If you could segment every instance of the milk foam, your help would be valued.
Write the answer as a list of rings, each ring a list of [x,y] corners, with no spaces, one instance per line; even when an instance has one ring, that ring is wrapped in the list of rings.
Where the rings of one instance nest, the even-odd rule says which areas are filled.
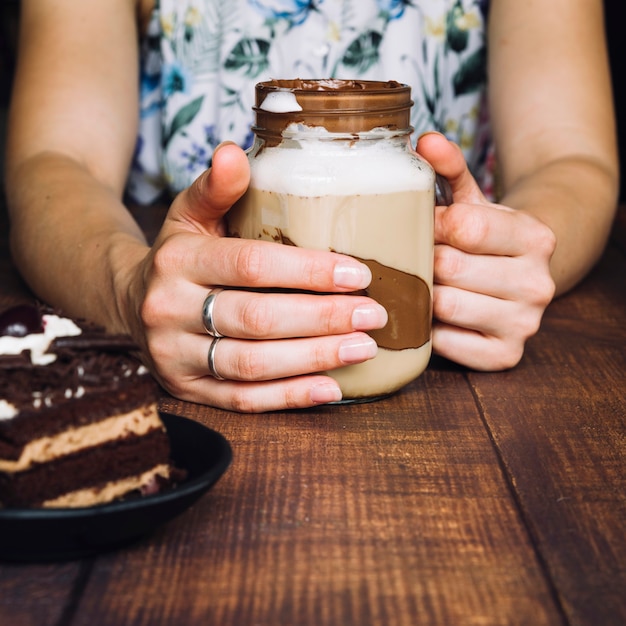
[[[275,192],[300,196],[345,195],[387,193],[401,191],[427,190],[434,185],[434,177],[431,168],[418,159],[407,159],[406,147],[401,144],[363,139],[352,142],[344,140],[331,140],[329,133],[322,128],[307,134],[306,140],[284,139],[281,146],[265,148],[256,154],[251,162],[252,185],[258,189],[267,189]],[[302,127],[296,125],[294,129],[288,128],[284,135],[302,132]]]
[[[281,113],[302,111],[302,107],[298,103],[294,93],[289,90],[269,92],[259,107],[263,110],[275,113]]]

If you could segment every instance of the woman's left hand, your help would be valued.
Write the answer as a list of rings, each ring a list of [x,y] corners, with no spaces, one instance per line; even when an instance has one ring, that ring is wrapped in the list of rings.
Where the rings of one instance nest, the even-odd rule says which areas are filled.
[[[468,169],[461,150],[438,133],[429,133],[419,138],[417,150],[451,185],[453,201],[449,206],[436,206],[435,226],[433,351],[437,354],[476,370],[500,370],[515,366],[522,357],[526,341],[538,331],[543,314],[555,294],[555,285],[550,272],[550,260],[556,245],[555,235],[549,227],[528,213],[490,202],[486,199]]]

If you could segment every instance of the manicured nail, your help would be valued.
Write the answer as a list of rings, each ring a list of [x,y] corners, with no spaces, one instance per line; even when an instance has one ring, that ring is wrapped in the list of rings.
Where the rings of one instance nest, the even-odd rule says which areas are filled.
[[[342,392],[336,383],[331,382],[316,385],[311,389],[310,394],[311,401],[315,404],[323,404],[331,402],[339,402],[342,398]]]
[[[339,358],[344,364],[359,363],[368,360],[376,356],[377,352],[377,344],[371,337],[367,337],[352,338],[344,341],[339,348]]]
[[[368,330],[382,328],[385,326],[388,320],[388,314],[384,307],[376,303],[370,304],[357,307],[353,312],[352,319],[353,330]]]
[[[341,288],[356,289],[362,289],[366,287],[370,284],[372,277],[371,272],[367,266],[363,264],[355,262],[339,262],[334,269],[334,285]]]

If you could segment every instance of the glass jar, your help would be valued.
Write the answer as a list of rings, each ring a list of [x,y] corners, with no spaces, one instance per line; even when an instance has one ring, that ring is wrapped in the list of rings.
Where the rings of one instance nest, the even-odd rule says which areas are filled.
[[[345,401],[373,400],[393,393],[420,375],[429,363],[431,347],[435,182],[433,168],[413,151],[410,141],[410,109],[412,105],[410,87],[396,82],[297,79],[264,81],[256,86],[254,144],[248,153],[252,178],[247,192],[228,214],[229,235],[252,239],[265,239],[305,248],[329,250],[353,256],[370,267],[373,278],[365,293],[384,306],[390,318],[384,329],[369,332],[379,347],[375,359],[326,372],[338,381]]]

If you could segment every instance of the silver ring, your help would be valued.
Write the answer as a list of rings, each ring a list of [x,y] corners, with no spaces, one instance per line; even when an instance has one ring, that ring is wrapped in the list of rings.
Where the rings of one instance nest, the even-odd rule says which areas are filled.
[[[226,380],[217,371],[215,365],[215,353],[217,345],[221,338],[222,337],[214,337],[210,345],[208,353],[208,369],[211,376],[217,380]]]
[[[214,288],[209,294],[204,301],[202,309],[202,319],[205,330],[210,336],[219,338],[224,337],[215,327],[213,316],[216,298],[223,289],[219,288]]]

